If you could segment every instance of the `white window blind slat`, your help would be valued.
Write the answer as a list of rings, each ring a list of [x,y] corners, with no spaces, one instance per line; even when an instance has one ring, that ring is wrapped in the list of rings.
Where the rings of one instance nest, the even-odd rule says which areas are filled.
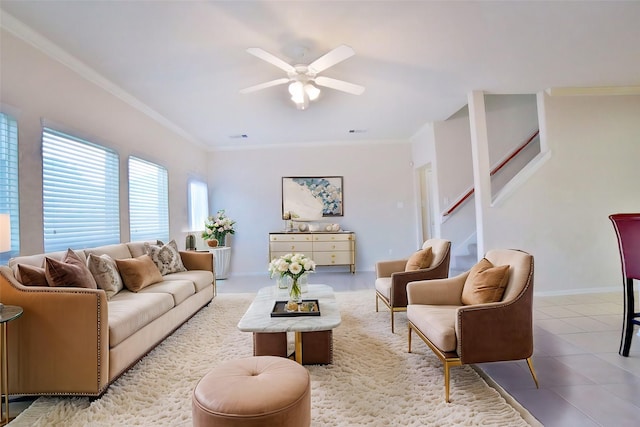
[[[4,113],[0,113],[0,213],[7,213],[10,215],[11,237],[11,250],[0,254],[0,264],[6,264],[10,258],[19,255],[19,198],[18,175],[18,128],[17,121],[12,117]]]
[[[168,190],[168,174],[166,169],[160,166],[132,156],[129,159],[129,199],[130,231],[131,241],[161,240],[165,242],[169,240]]]
[[[47,128],[43,128],[43,190],[44,240],[46,252],[105,245],[120,242],[119,205],[119,162],[117,153],[111,149]]]

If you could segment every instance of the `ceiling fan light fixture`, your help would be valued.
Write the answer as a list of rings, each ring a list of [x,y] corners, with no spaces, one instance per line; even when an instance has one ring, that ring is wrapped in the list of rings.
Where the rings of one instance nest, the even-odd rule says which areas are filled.
[[[291,95],[291,99],[294,103],[298,104],[300,103],[304,103],[305,99],[305,95],[304,86],[300,81],[294,81],[289,86],[289,92]]]
[[[304,85],[304,89],[306,93],[309,98],[309,100],[314,101],[319,97],[320,93],[320,89],[319,89],[310,83],[308,83]]]

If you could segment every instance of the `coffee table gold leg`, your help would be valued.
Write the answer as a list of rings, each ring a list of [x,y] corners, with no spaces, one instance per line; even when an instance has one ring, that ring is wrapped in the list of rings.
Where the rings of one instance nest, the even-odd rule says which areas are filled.
[[[302,365],[302,332],[296,331],[294,332],[295,336],[295,358],[296,362]]]

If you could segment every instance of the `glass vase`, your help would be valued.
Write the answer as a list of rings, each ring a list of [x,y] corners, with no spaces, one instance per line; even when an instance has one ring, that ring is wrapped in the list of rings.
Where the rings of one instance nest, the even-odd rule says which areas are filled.
[[[290,286],[288,290],[289,292],[289,302],[301,303],[302,301],[302,294],[299,282],[298,283],[299,278],[292,278],[294,279],[290,282]]]
[[[290,284],[291,280],[290,276],[278,276],[277,279],[277,288],[280,289],[288,289]]]

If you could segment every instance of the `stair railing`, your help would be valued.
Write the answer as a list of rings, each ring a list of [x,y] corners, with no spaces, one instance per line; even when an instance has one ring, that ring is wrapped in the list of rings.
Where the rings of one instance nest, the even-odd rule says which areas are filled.
[[[519,154],[532,142],[539,136],[539,130],[536,130],[525,142],[511,152],[490,171],[490,176],[493,176],[503,168]],[[441,216],[446,217],[450,215],[471,198],[474,193],[474,187],[472,186],[447,209]]]

